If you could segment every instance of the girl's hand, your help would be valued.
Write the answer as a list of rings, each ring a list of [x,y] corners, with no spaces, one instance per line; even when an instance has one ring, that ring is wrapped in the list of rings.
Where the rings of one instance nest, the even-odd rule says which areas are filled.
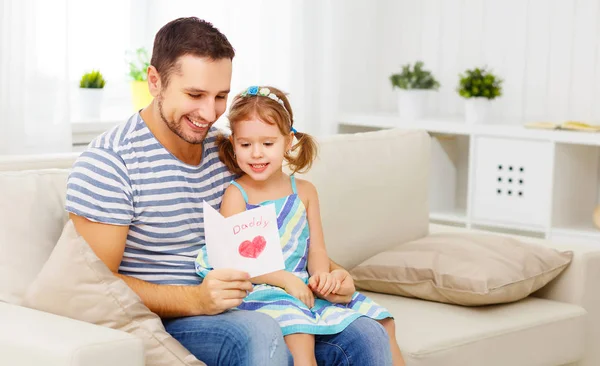
[[[322,296],[318,295],[318,297],[322,298],[332,303],[346,304],[350,302],[352,298],[355,291],[356,291],[353,280],[349,273],[343,269],[336,269],[330,272],[337,280],[341,281],[341,286],[337,291],[333,292],[327,296]]]
[[[309,309],[314,307],[314,296],[310,288],[299,278],[292,274],[289,274],[285,281],[284,290],[291,295],[303,302]]]
[[[316,293],[321,297],[327,297],[328,295],[337,293],[341,286],[341,282],[334,274],[326,272],[319,272],[310,277],[309,282],[309,288]]]
[[[333,292],[338,295],[347,296],[352,296],[356,290],[352,276],[344,269],[339,268],[331,271],[332,276],[341,282],[341,286],[337,291]]]

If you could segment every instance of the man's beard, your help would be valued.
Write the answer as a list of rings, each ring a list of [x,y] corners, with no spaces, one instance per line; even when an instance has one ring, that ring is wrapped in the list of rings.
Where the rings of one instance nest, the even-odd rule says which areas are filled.
[[[168,121],[164,114],[163,109],[162,100],[162,96],[159,96],[158,100],[158,104],[159,114],[162,121],[167,125],[169,129],[183,140],[190,144],[202,144],[207,134],[193,138],[184,134],[181,119],[177,122],[173,120],[174,121]]]

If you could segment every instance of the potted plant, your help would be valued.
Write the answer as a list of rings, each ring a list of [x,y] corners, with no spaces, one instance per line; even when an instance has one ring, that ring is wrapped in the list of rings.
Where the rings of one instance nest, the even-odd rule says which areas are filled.
[[[412,66],[409,64],[402,66],[402,72],[390,75],[390,80],[392,84],[392,88],[398,88],[398,105],[400,117],[404,119],[410,118],[415,119],[422,118],[425,114],[428,96],[430,92],[439,88],[440,84],[434,77],[430,71],[423,69],[424,64],[422,61],[418,61]]]
[[[129,75],[131,79],[131,87],[132,99],[135,111],[138,111],[148,105],[152,100],[152,96],[149,91],[147,80],[147,70],[150,64],[150,61],[148,53],[146,49],[142,47],[137,49],[128,62],[129,66]]]
[[[83,118],[96,119],[100,118],[100,114],[103,96],[103,89],[106,83],[100,71],[96,70],[92,70],[92,71],[83,75],[79,84],[79,91],[81,114]]]
[[[460,96],[466,99],[465,108],[465,117],[466,123],[482,123],[489,120],[489,112],[492,100],[502,95],[502,84],[503,80],[493,74],[485,68],[467,69],[463,74],[459,74],[460,80],[457,90]]]

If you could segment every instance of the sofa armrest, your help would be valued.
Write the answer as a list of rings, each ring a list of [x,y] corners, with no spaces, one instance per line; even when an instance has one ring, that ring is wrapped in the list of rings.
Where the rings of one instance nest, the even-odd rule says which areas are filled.
[[[596,309],[600,315],[600,246],[571,243],[573,244],[555,243],[550,241],[538,240],[532,241],[561,251],[573,251],[573,258],[571,264],[557,278],[534,294],[534,296],[579,305],[585,308],[589,312]],[[600,322],[598,327],[600,330]]]
[[[70,169],[78,157],[81,153],[71,153],[63,153],[31,155],[16,155],[0,156],[0,171],[19,171],[28,170],[51,169]]]
[[[119,366],[143,366],[145,362],[143,344],[141,339],[127,333],[19,306],[0,302],[0,360],[0,364],[17,366],[24,365],[67,366],[98,366],[102,365]]]
[[[557,278],[534,294],[533,296],[579,305],[587,311],[586,325],[586,344],[584,361],[579,365],[600,365],[600,349],[598,345],[600,341],[600,245],[595,246],[590,244],[574,244],[554,243],[550,241],[540,241],[541,244],[563,251],[569,250],[573,252],[573,259],[570,265]]]
[[[568,243],[559,243],[546,240],[506,234],[498,234],[514,237],[525,242],[533,243],[563,251],[573,251],[573,259],[569,266],[555,279],[532,296],[578,305],[587,310],[586,325],[586,347],[584,361],[578,365],[592,366],[600,365],[600,348],[596,345],[600,344],[600,245]],[[429,233],[454,232],[486,232],[481,230],[470,230],[440,225],[430,224]]]

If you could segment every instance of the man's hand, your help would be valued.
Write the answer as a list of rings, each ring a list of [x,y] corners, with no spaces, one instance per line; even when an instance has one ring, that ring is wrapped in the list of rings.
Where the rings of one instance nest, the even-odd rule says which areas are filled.
[[[338,268],[331,271],[330,273],[336,280],[340,281],[340,286],[337,291],[333,292],[326,296],[322,296],[318,295],[317,296],[326,300],[332,303],[337,303],[346,304],[350,302],[354,293],[356,291],[353,280],[349,273],[345,270],[341,268]]]
[[[317,273],[310,277],[309,282],[309,286],[312,291],[321,297],[325,297],[332,293],[336,293],[340,290],[341,282],[337,277],[331,273],[325,272]]]
[[[192,296],[197,297],[189,300],[191,304],[195,304],[192,307],[194,315],[215,315],[240,305],[242,301],[252,289],[252,284],[249,280],[249,275],[245,272],[227,269],[211,270],[199,286],[197,286],[198,291],[194,291]]]
[[[290,274],[285,280],[284,290],[289,294],[293,296],[303,302],[310,310],[314,305],[314,296],[310,288],[299,278],[292,274]]]

